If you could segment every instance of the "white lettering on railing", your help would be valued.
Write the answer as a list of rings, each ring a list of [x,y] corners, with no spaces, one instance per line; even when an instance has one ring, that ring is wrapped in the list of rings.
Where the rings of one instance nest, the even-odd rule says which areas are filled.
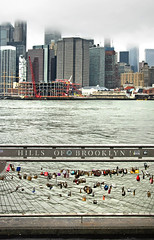
[[[23,155],[23,150],[18,150],[18,156],[22,157]]]
[[[148,150],[144,151],[144,156],[143,155],[142,151],[139,149],[134,149],[136,148],[131,149],[127,149],[105,148],[107,149],[99,148],[101,149],[88,148],[82,149],[84,148],[78,149],[73,148],[67,149],[69,148],[59,149],[53,148],[50,152],[49,149],[24,148],[22,149],[17,149],[17,151],[16,152],[18,157],[22,157],[26,158],[31,157],[54,157],[52,158],[59,157],[69,157],[67,158],[74,157],[84,158],[88,157],[92,158],[96,157],[103,158],[108,157],[112,158],[123,157],[142,157],[148,156],[149,154]],[[11,156],[11,152],[10,150],[10,154]]]
[[[107,155],[107,154],[106,150],[102,150],[102,157],[106,157]]]
[[[45,154],[44,150],[41,150],[41,156],[44,156]]]
[[[125,156],[125,150],[120,150],[120,156]]]

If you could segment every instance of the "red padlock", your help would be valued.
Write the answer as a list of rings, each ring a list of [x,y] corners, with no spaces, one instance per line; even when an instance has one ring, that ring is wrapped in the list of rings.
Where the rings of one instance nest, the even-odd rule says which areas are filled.
[[[140,181],[140,179],[139,175],[137,175],[136,180],[139,181]]]

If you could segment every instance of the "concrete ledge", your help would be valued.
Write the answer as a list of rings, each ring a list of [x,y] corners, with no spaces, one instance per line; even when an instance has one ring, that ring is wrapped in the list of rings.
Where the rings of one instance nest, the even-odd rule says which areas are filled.
[[[19,236],[25,237],[28,236],[61,236],[66,237],[75,236],[79,237],[80,236],[88,236],[92,237],[96,236],[113,237],[118,236],[132,237],[149,238],[154,236],[154,217],[140,217],[142,218],[134,217],[97,217],[93,218],[83,217],[62,217],[64,218],[56,217],[14,217],[10,218],[6,217],[0,217],[0,238],[4,238],[4,236],[10,237]]]

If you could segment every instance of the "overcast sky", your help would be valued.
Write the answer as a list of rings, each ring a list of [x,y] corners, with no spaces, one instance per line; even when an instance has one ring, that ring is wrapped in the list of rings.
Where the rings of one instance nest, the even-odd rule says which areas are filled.
[[[28,49],[32,48],[33,45],[42,44],[44,43],[44,31],[45,27],[49,27],[59,29],[64,37],[71,36],[78,36],[86,38],[94,38],[96,44],[98,43],[104,46],[104,37],[110,37],[112,40],[116,51],[127,50],[127,44],[137,44],[140,48],[140,61],[144,59],[144,48],[154,48],[154,0],[87,0],[13,0],[0,0],[1,5],[0,24],[4,22],[10,22],[14,25],[14,20],[22,20],[27,21],[28,33],[27,39]]]

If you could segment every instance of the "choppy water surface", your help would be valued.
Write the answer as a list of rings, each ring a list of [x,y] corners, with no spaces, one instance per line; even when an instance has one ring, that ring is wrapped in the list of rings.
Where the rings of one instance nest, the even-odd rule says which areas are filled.
[[[0,144],[115,144],[154,144],[154,101],[103,101],[101,100],[93,101],[22,101],[0,100]]]

